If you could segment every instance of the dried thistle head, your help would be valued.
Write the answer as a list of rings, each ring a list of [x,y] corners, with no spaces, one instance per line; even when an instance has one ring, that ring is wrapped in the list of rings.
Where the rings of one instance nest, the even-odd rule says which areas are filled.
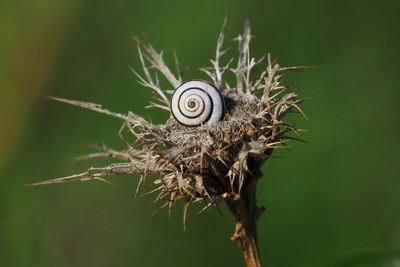
[[[119,118],[123,121],[121,137],[126,143],[126,148],[118,151],[102,146],[96,146],[97,152],[79,159],[112,157],[120,159],[121,163],[113,164],[100,168],[90,168],[84,173],[37,183],[32,185],[47,184],[78,180],[84,181],[119,174],[130,174],[137,173],[141,175],[138,188],[149,175],[156,175],[152,182],[156,188],[145,194],[156,193],[155,202],[161,202],[160,208],[170,207],[179,199],[185,200],[185,213],[189,204],[203,200],[207,203],[206,208],[215,204],[221,199],[225,200],[237,221],[236,231],[232,239],[237,241],[242,246],[246,235],[251,236],[252,228],[263,209],[255,205],[255,189],[257,180],[261,177],[260,167],[276,147],[284,147],[288,138],[286,134],[292,132],[296,134],[300,132],[283,119],[288,113],[295,112],[305,115],[298,106],[305,99],[298,99],[295,93],[287,91],[287,87],[281,82],[287,71],[306,67],[281,67],[269,56],[257,60],[250,56],[249,47],[251,35],[248,21],[244,28],[244,32],[235,39],[238,45],[238,56],[223,61],[227,63],[222,65],[223,57],[228,50],[223,50],[224,40],[224,29],[218,38],[215,56],[211,61],[211,67],[201,68],[209,77],[224,99],[226,111],[221,121],[211,125],[203,124],[193,127],[182,125],[172,115],[164,124],[155,125],[130,112],[126,115],[112,112],[95,104],[58,98],[53,99],[82,107]],[[141,85],[153,89],[157,101],[149,103],[151,107],[170,110],[170,95],[183,81],[177,60],[177,75],[169,68],[163,59],[162,53],[158,53],[151,45],[137,41],[138,51],[143,70],[142,75],[135,71]],[[157,73],[161,73],[170,83],[170,88],[161,88]],[[234,74],[236,85],[230,86],[224,77]],[[135,142],[127,141],[126,133],[134,137]]]

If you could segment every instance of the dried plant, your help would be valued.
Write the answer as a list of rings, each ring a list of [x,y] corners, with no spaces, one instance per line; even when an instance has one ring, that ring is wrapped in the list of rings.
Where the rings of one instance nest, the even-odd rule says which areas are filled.
[[[307,68],[302,66],[292,67],[281,67],[270,56],[257,60],[249,55],[249,46],[251,38],[250,25],[246,21],[243,33],[234,40],[238,43],[238,54],[234,68],[235,57],[222,62],[222,58],[229,50],[223,50],[224,42],[224,26],[218,38],[215,58],[211,60],[211,67],[200,69],[208,75],[222,95],[226,104],[226,113],[222,121],[210,126],[205,124],[195,127],[190,127],[179,124],[172,116],[162,125],[155,125],[130,111],[127,115],[112,112],[96,104],[53,97],[52,99],[85,108],[121,119],[123,124],[120,134],[127,147],[120,151],[101,146],[94,146],[97,152],[78,159],[112,158],[121,159],[121,163],[111,164],[102,168],[90,168],[83,173],[32,184],[39,185],[76,181],[99,180],[105,181],[104,177],[121,174],[141,174],[137,190],[150,174],[155,188],[146,194],[157,194],[153,203],[160,203],[159,209],[166,208],[170,210],[176,201],[184,200],[184,222],[189,204],[200,202],[206,203],[203,210],[223,202],[227,204],[236,221],[235,233],[230,238],[242,248],[247,266],[261,266],[257,242],[256,222],[265,209],[256,205],[256,187],[258,179],[262,176],[260,168],[275,148],[285,147],[288,140],[297,138],[286,136],[292,132],[298,136],[300,131],[282,119],[289,113],[294,112],[304,114],[298,105],[306,99],[298,99],[295,93],[287,92],[288,88],[281,82],[287,71]],[[158,52],[150,45],[137,40],[138,53],[143,70],[143,75],[135,71],[141,85],[153,89],[157,101],[149,103],[151,107],[170,110],[169,90],[161,87],[157,74],[161,73],[171,85],[170,89],[174,89],[182,83],[181,71],[177,60],[177,75],[168,67],[163,58],[163,54]],[[237,82],[232,88],[223,77],[232,74]],[[134,136],[135,142],[127,142],[123,132]]]

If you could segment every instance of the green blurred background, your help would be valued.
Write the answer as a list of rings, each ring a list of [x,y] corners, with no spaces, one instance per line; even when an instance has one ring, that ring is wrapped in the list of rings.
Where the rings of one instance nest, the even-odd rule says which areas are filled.
[[[157,123],[165,121],[169,113],[145,108],[151,91],[138,85],[128,66],[139,67],[133,36],[146,36],[156,49],[165,51],[166,59],[172,62],[172,49],[176,50],[182,65],[191,67],[185,78],[196,78],[199,73],[194,69],[207,65],[214,54],[216,39],[225,15],[228,15],[227,35],[229,40],[240,32],[246,15],[251,19],[254,38],[252,53],[258,57],[270,52],[284,65],[312,65],[320,68],[290,75],[288,82],[302,96],[313,98],[302,106],[311,119],[306,122],[295,115],[291,118],[300,127],[311,130],[304,137],[309,143],[291,143],[291,151],[275,151],[282,159],[271,159],[263,167],[265,177],[259,182],[258,201],[268,209],[259,224],[261,255],[266,266],[400,266],[400,196],[398,143],[399,121],[399,6],[396,1],[345,1],[313,0],[295,1],[279,0],[257,1],[175,1],[38,0],[34,1],[1,1],[0,6],[0,249],[0,266],[243,266],[240,250],[228,239],[233,230],[233,222],[225,208],[223,218],[214,209],[197,216],[194,208],[189,211],[188,230],[182,231],[181,208],[177,208],[169,220],[165,211],[151,218],[149,208],[152,197],[133,199],[138,176],[126,176],[111,178],[118,187],[99,182],[74,183],[28,188],[24,184],[80,172],[90,165],[100,166],[107,161],[83,162],[79,167],[68,159],[90,152],[83,142],[104,143],[117,149],[123,146],[118,136],[120,121],[95,113],[45,99],[45,94],[99,103],[117,112],[133,111]]]

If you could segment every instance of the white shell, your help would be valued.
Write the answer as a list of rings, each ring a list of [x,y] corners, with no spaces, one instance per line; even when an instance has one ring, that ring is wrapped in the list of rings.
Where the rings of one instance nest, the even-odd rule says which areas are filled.
[[[218,89],[208,82],[197,80],[193,80],[181,84],[174,92],[171,103],[171,111],[176,120],[180,123],[187,126],[196,126],[207,122],[207,124],[211,125],[221,120],[225,111],[225,105],[221,94]]]

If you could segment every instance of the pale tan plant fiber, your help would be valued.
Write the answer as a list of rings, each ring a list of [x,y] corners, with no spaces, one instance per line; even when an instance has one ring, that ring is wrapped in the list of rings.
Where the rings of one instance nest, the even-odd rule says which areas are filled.
[[[230,67],[236,59],[232,58],[223,61],[222,57],[228,52],[224,48],[224,31],[222,30],[218,38],[215,58],[211,60],[211,67],[202,68],[223,95],[226,105],[226,113],[223,120],[211,126],[206,124],[195,127],[182,126],[171,116],[164,124],[154,125],[134,113],[122,114],[112,112],[96,104],[53,97],[52,99],[85,108],[121,119],[123,123],[121,137],[126,143],[126,149],[118,151],[102,146],[93,146],[98,152],[77,159],[114,158],[123,161],[100,168],[91,168],[83,173],[32,184],[40,185],[73,181],[84,181],[96,179],[104,181],[104,177],[121,174],[140,174],[139,188],[148,175],[155,174],[152,179],[155,188],[146,194],[156,194],[154,203],[160,202],[160,209],[166,207],[170,209],[177,200],[184,200],[184,221],[189,204],[206,201],[205,209],[225,200],[236,221],[236,229],[231,239],[241,246],[248,266],[261,266],[257,243],[256,223],[264,209],[257,206],[255,194],[257,181],[262,175],[260,168],[264,161],[270,157],[274,148],[286,147],[287,140],[296,138],[286,136],[292,132],[297,135],[303,130],[296,129],[283,119],[289,113],[294,112],[304,114],[298,105],[306,99],[298,99],[294,92],[288,92],[288,88],[282,83],[282,79],[287,71],[300,69],[305,67],[282,67],[268,55],[265,59],[256,59],[250,56],[249,48],[251,39],[250,24],[246,22],[243,33],[236,38],[239,48],[235,67]],[[169,93],[183,82],[177,63],[178,74],[174,74],[164,61],[162,53],[158,53],[151,45],[137,41],[138,52],[144,74],[134,71],[140,84],[153,90],[156,96],[156,101],[150,103],[151,107],[169,110],[170,101]],[[171,88],[161,88],[157,74],[157,70],[170,82]],[[223,77],[229,74],[235,75],[236,86],[230,87]],[[125,141],[123,133],[131,135],[136,139],[134,143]]]

